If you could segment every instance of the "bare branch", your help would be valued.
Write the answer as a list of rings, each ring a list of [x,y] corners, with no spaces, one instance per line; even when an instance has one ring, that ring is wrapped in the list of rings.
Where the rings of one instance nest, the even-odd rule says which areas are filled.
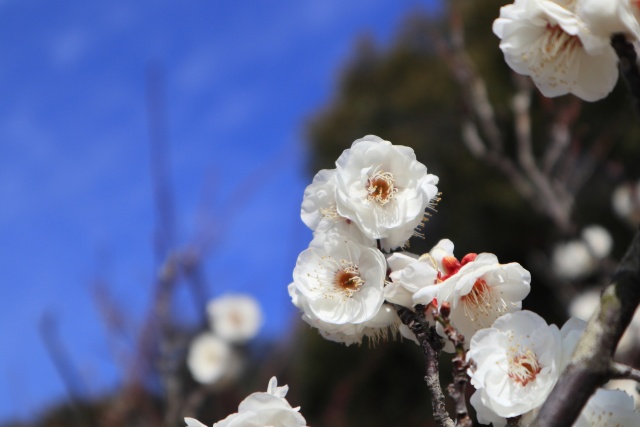
[[[591,318],[583,335],[579,341],[570,362],[542,407],[533,425],[547,427],[572,425],[590,396],[609,379],[615,376],[616,370],[612,360],[617,344],[632,318],[640,300],[640,232],[637,232],[626,254],[614,274],[612,282],[603,293],[597,313]]]
[[[425,307],[421,305],[415,306],[416,312],[411,311],[407,308],[401,306],[395,305],[396,310],[403,323],[408,326],[415,335],[425,355],[426,369],[426,373],[425,380],[431,393],[432,401],[432,407],[435,423],[441,427],[454,427],[454,423],[445,408],[445,397],[441,388],[439,376],[438,356],[444,344],[443,340],[437,333],[434,326],[429,325],[425,318],[424,311]]]
[[[434,319],[443,326],[444,332],[455,348],[456,356],[452,359],[453,369],[453,383],[449,384],[447,391],[454,401],[456,409],[456,425],[464,427],[472,427],[472,422],[469,416],[466,403],[466,388],[469,378],[467,371],[469,364],[466,360],[465,342],[464,337],[451,323],[449,317],[451,308],[449,303],[443,301],[439,313],[434,307],[433,312]]]
[[[635,381],[640,382],[640,371],[632,367],[619,363],[614,362],[611,367],[611,371],[612,379],[630,379]]]
[[[615,34],[611,40],[611,44],[619,58],[619,66],[620,72],[626,83],[637,111],[640,112],[640,70],[637,63],[637,54],[632,43],[628,41],[623,34]]]

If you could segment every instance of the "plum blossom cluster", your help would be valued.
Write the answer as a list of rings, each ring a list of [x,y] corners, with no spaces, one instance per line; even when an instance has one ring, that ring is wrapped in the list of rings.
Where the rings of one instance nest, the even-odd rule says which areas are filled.
[[[238,376],[242,367],[241,359],[238,355],[234,346],[246,343],[257,335],[263,321],[261,308],[257,301],[252,296],[241,294],[227,294],[211,300],[207,305],[207,311],[209,322],[209,330],[198,334],[192,341],[189,347],[187,358],[187,365],[194,379],[200,383],[212,386],[227,384]]]
[[[356,141],[337,160],[336,169],[320,171],[305,191],[301,211],[302,220],[314,231],[314,237],[308,248],[299,255],[288,290],[293,302],[302,312],[302,319],[316,329],[327,339],[346,344],[361,343],[365,336],[375,340],[398,331],[407,338],[416,339],[407,327],[401,323],[395,308],[401,306],[412,310],[425,306],[436,309],[446,302],[451,309],[451,324],[468,338],[478,330],[491,326],[501,315],[520,310],[522,301],[530,291],[531,274],[517,263],[501,264],[494,254],[468,254],[459,259],[454,256],[454,243],[447,239],[442,240],[427,253],[419,256],[406,252],[389,252],[403,247],[410,237],[421,234],[425,214],[438,200],[437,177],[427,173],[427,168],[416,160],[414,151],[410,148],[393,144],[375,136],[367,136]],[[443,329],[437,324],[438,332],[444,337]],[[454,348],[449,344],[445,349],[450,351]]]
[[[244,399],[239,405],[238,412],[230,415],[226,418],[213,424],[213,427],[255,427],[259,426],[282,427],[301,427],[306,426],[306,420],[300,413],[300,407],[292,407],[285,398],[288,391],[288,386],[284,386],[278,387],[276,377],[272,377],[270,381],[266,392],[257,392],[253,393]],[[203,423],[192,418],[185,418],[187,427],[206,427]]]
[[[610,43],[613,34],[622,34],[634,41],[640,38],[640,26],[638,22],[640,6],[636,0],[515,0],[513,4],[502,7],[499,18],[494,21],[493,31],[501,40],[500,47],[509,66],[518,73],[530,76],[544,96],[553,97],[571,93],[587,101],[594,101],[604,98],[613,90],[618,78],[617,57]]]

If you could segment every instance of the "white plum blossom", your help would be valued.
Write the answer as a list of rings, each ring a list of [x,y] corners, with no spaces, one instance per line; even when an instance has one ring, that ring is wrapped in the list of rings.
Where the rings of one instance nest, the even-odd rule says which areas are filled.
[[[417,161],[413,148],[393,144],[376,136],[369,135],[355,141],[350,149],[345,150],[336,162],[336,205],[338,214],[354,222],[366,236],[372,239],[382,239],[382,247],[387,250],[403,246],[421,224],[424,219],[426,208],[432,206],[438,193],[437,187],[438,177],[428,173],[425,165]]]
[[[595,261],[586,242],[582,240],[571,240],[571,241],[559,243],[554,247],[551,260],[554,273],[559,277],[563,279],[576,280],[584,277],[590,274],[595,269]]]
[[[269,382],[267,392],[257,392],[250,395],[241,402],[238,409],[238,413],[231,414],[225,419],[213,424],[213,427],[301,427],[306,426],[306,421],[303,416],[299,413],[300,407],[293,408],[285,398],[288,391],[288,386],[277,387],[277,378],[273,376]],[[188,427],[200,427],[204,425],[196,420],[191,418],[184,418]]]
[[[598,389],[588,401],[575,423],[573,427],[605,427],[636,426],[640,426],[640,414],[634,410],[634,402],[633,397],[621,390],[612,390]]]
[[[575,8],[577,13],[588,27],[591,32],[599,36],[608,38],[617,33],[622,33],[634,40],[640,39],[640,26],[638,22],[640,15],[640,4],[635,0],[577,0]]]
[[[234,376],[239,367],[233,351],[227,342],[208,332],[205,332],[195,337],[190,344],[187,357],[187,365],[194,379],[200,383],[211,385],[224,381]]]
[[[241,294],[227,294],[212,300],[208,303],[207,308],[212,330],[219,337],[233,343],[243,343],[255,337],[263,323],[262,311],[259,304],[256,299],[249,295]]]
[[[560,331],[555,325],[549,325],[538,315],[527,310],[507,314],[496,320],[492,327],[478,331],[472,338],[467,360],[472,361],[472,367],[468,371],[472,385],[477,389],[470,401],[478,412],[482,423],[492,422],[496,425],[504,425],[499,419],[524,415],[531,418],[546,399],[573,352],[578,339],[585,327],[585,323],[576,319],[570,319]]]
[[[338,215],[336,207],[335,187],[336,188],[335,169],[325,169],[319,171],[314,177],[312,183],[305,188],[301,210],[301,219],[310,229],[315,230],[322,220],[337,221],[346,219]]]
[[[500,8],[500,17],[494,21],[493,31],[501,40],[500,47],[509,66],[518,73],[530,76],[544,96],[553,97],[571,93],[587,101],[593,101],[601,99],[611,92],[618,79],[617,57],[609,42],[609,36],[604,37],[595,35],[575,12],[575,1],[551,0],[515,0],[515,3]]]
[[[445,302],[449,302],[451,309],[450,319],[452,325],[467,338],[464,344],[468,347],[469,340],[477,330],[489,327],[503,314],[521,310],[521,301],[529,294],[531,274],[518,263],[500,264],[495,254],[483,253],[478,255],[470,254],[459,261],[452,256],[445,256],[442,261],[445,274],[438,285],[424,287],[415,293],[413,299],[415,304],[433,304],[439,307]],[[437,323],[438,332],[443,335],[441,326]],[[452,346],[446,346],[445,351],[453,351]]]
[[[371,319],[377,314],[384,301],[383,289],[386,272],[386,262],[383,254],[376,249],[361,244],[334,230],[316,236],[310,244],[309,248],[300,254],[293,272],[294,286],[305,298],[305,311],[311,318],[334,324],[359,324]]]
[[[587,245],[592,255],[597,259],[603,259],[609,255],[613,246],[613,239],[610,233],[604,227],[597,225],[591,225],[584,228],[581,233],[581,238]]]
[[[638,384],[635,380],[627,379],[615,379],[611,380],[604,385],[604,388],[608,390],[621,390],[632,397],[636,408],[640,405],[640,394],[638,390]]]
[[[391,280],[385,288],[385,299],[389,302],[401,305],[410,308],[414,306],[413,296],[416,292],[426,286],[432,286],[437,282],[440,264],[443,257],[453,255],[453,244],[449,239],[444,239],[437,244],[429,253],[425,254],[418,258],[409,254],[397,252],[388,257],[387,262],[391,272],[389,276]]]
[[[361,323],[346,323],[338,324],[326,322],[321,320],[314,315],[308,307],[308,303],[306,297],[297,290],[295,283],[291,283],[288,288],[289,294],[294,305],[303,311],[302,319],[311,326],[317,329],[320,334],[327,340],[345,344],[347,346],[354,344],[361,344],[365,336],[374,344],[381,339],[394,338],[397,331],[401,333],[403,337],[410,339],[415,340],[415,336],[409,331],[404,329],[396,312],[389,304],[383,304],[373,318]]]

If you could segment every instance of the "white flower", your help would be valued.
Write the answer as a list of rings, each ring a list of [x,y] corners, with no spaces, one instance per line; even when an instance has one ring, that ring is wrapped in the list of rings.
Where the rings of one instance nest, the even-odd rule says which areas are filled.
[[[433,286],[436,282],[438,278],[438,262],[432,253],[441,259],[446,254],[450,257],[453,253],[453,244],[450,240],[446,239],[441,241],[428,253],[423,255],[418,259],[411,254],[407,254],[398,252],[391,255],[387,260],[388,266],[391,271],[390,276],[391,281],[385,288],[385,299],[389,302],[401,305],[409,308],[413,307],[413,295],[419,290],[426,286]]]
[[[194,379],[203,384],[215,384],[227,379],[233,373],[237,372],[238,367],[232,350],[227,342],[210,333],[202,333],[193,339],[188,350],[187,365]]]
[[[595,393],[588,401],[575,423],[573,427],[607,427],[630,426],[636,426],[640,425],[640,414],[634,410],[634,403],[633,398],[623,391],[619,390],[612,390],[598,389]]]
[[[508,418],[526,414],[528,419],[535,417],[535,412],[545,401],[569,359],[586,324],[578,319],[570,319],[560,331],[555,325],[549,325],[538,315],[527,310],[503,315],[489,328],[478,331],[472,339],[470,349],[467,353],[467,360],[472,360],[474,365],[468,371],[472,384],[477,390],[470,402],[478,412],[480,421],[484,423],[493,422],[497,425],[503,425],[499,418]]]
[[[515,71],[521,74],[530,76],[543,95],[553,97],[571,93],[587,101],[593,101],[604,98],[614,87],[618,77],[617,57],[609,42],[609,37],[601,37],[594,35],[586,25],[573,11],[575,1],[547,0],[515,0],[514,4],[501,7],[499,18],[494,21],[493,31],[501,40],[500,47],[504,54],[507,64]]]
[[[615,33],[622,33],[636,40],[640,39],[640,26],[637,19],[640,15],[640,8],[637,1],[631,0],[578,0],[576,4],[576,12],[584,21],[591,32],[599,36],[609,38]]]
[[[325,169],[320,171],[315,175],[311,184],[305,188],[301,210],[301,219],[310,229],[315,230],[322,220],[337,221],[346,219],[338,215],[336,207],[335,186],[335,169]]]
[[[610,390],[622,390],[633,398],[634,406],[637,407],[640,405],[640,395],[638,391],[638,384],[635,380],[627,379],[614,379],[616,380],[611,380],[604,385],[604,388]]]
[[[444,302],[448,302],[451,307],[450,319],[452,324],[466,339],[465,343],[467,347],[472,336],[480,329],[490,327],[501,315],[521,309],[521,301],[529,294],[531,277],[530,273],[517,263],[500,264],[496,256],[488,253],[483,253],[478,255],[471,254],[463,258],[461,262],[452,257],[444,257],[442,263],[447,275],[443,277],[443,281],[437,285],[424,287],[415,293],[413,299],[414,303],[427,305],[433,302],[439,307]],[[453,351],[452,346],[446,346],[445,351]],[[439,323],[436,329],[443,335],[441,327]]]
[[[246,398],[240,403],[238,413],[231,414],[226,418],[214,424],[213,427],[298,427],[306,426],[306,421],[303,416],[299,413],[300,407],[293,408],[285,398],[288,391],[288,386],[277,387],[277,378],[273,376],[269,382],[267,392],[259,392],[253,393]],[[185,418],[188,427],[200,427],[204,425],[198,421],[191,418]]]
[[[561,368],[562,358],[561,335],[556,325],[549,325],[538,315],[528,310],[503,315],[494,323],[493,327],[478,331],[471,340],[471,346],[466,358],[475,362],[475,368],[468,371],[473,386],[480,392],[479,399],[483,405],[497,415],[506,418],[518,416],[542,405],[557,380]]]
[[[295,287],[305,298],[310,317],[334,324],[362,323],[373,318],[378,312],[384,300],[383,289],[386,272],[386,262],[383,254],[376,249],[362,245],[333,230],[316,236],[308,248],[299,255],[293,274]]]
[[[552,254],[552,269],[557,276],[564,279],[575,280],[588,276],[595,269],[595,260],[591,253],[587,244],[581,240],[574,240],[557,244],[554,248]]]
[[[427,168],[417,160],[414,151],[410,147],[395,145],[376,136],[369,135],[355,141],[350,149],[345,150],[337,161],[336,184],[336,201],[338,214],[354,222],[368,238],[381,239],[383,248],[392,249],[404,245],[424,219],[425,209],[432,204],[437,194],[438,177],[427,173]]]
[[[597,259],[601,259],[607,257],[611,251],[613,244],[613,240],[610,233],[603,227],[598,225],[592,225],[585,227],[581,233],[582,240],[586,243],[589,248],[592,255]]]
[[[323,321],[316,317],[308,307],[308,303],[306,297],[297,290],[295,283],[291,283],[288,288],[289,294],[294,305],[303,311],[302,319],[311,326],[317,329],[322,336],[327,340],[345,344],[347,346],[354,344],[361,344],[365,337],[369,338],[374,344],[381,339],[387,339],[390,335],[393,339],[397,330],[405,337],[411,339],[415,339],[412,333],[401,328],[402,324],[397,314],[393,308],[387,304],[383,304],[373,318],[361,323],[348,323],[336,324]]]
[[[208,302],[207,309],[212,329],[219,337],[233,343],[240,343],[248,341],[256,336],[263,322],[262,311],[259,304],[256,299],[249,295],[237,294],[227,294]]]

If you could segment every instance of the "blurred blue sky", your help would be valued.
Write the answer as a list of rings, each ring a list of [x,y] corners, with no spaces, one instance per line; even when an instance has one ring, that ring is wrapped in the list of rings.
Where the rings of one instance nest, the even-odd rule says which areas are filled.
[[[171,187],[175,195],[178,244],[185,245],[197,236],[203,224],[218,224],[221,231],[206,262],[210,297],[231,290],[252,292],[264,303],[267,320],[263,333],[270,338],[286,332],[295,315],[286,292],[297,253],[305,248],[311,236],[299,220],[299,203],[310,177],[305,174],[304,121],[330,100],[338,72],[353,50],[355,37],[367,31],[384,44],[408,12],[427,5],[428,0],[296,0],[260,2],[111,0],[99,2],[70,1],[0,0],[0,328],[0,421],[13,417],[27,418],[66,393],[38,335],[38,323],[46,311],[57,318],[61,338],[94,396],[114,385],[118,372],[107,344],[105,329],[92,299],[91,284],[98,277],[106,280],[115,298],[136,325],[147,310],[155,271],[152,245],[155,215],[150,169],[145,82],[145,72],[151,62],[164,69]]]

